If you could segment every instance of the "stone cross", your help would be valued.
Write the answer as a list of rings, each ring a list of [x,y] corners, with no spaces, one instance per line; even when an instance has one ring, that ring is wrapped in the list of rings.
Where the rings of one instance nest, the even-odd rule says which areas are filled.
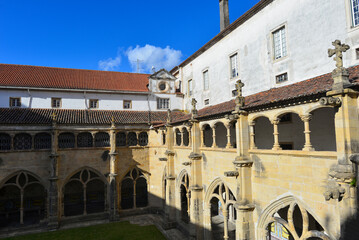
[[[196,110],[196,106],[197,102],[195,98],[192,98],[192,102],[191,103],[193,108],[192,109],[192,110]]]
[[[331,44],[336,48],[334,49],[328,49],[328,53],[329,57],[336,55],[334,59],[336,62],[336,66],[339,70],[340,69],[343,67],[343,52],[345,52],[351,48],[349,46],[345,44],[341,44],[341,42],[340,40],[336,40]]]
[[[240,81],[242,80],[238,80],[236,83],[237,96],[240,97],[242,97],[242,88],[246,85]]]

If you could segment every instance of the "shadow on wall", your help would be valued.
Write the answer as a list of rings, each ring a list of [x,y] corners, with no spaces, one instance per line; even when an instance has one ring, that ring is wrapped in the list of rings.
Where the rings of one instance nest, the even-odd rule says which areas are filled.
[[[359,215],[358,208],[353,215],[347,219],[346,220],[341,226],[341,240],[350,240],[359,239]],[[359,187],[358,183],[357,182],[357,191],[355,199],[355,203],[356,201],[358,204],[359,196],[358,186]]]

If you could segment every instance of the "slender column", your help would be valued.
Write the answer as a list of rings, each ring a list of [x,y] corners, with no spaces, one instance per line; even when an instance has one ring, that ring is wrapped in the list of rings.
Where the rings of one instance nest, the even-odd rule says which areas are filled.
[[[228,230],[228,213],[227,209],[224,209],[222,210],[224,222],[224,240],[229,239]]]
[[[201,129],[200,132],[200,146],[202,149],[205,145],[204,144],[204,133],[205,129]]]
[[[184,146],[184,130],[182,127],[181,132],[181,142],[180,146]]]
[[[273,131],[274,139],[274,144],[272,150],[281,150],[281,148],[279,142],[279,135],[278,126],[280,121],[281,120],[277,118],[272,121],[274,132]]]
[[[167,150],[165,153],[167,156],[167,172],[166,199],[166,207],[165,211],[167,216],[166,217],[169,222],[175,222],[176,218],[175,194],[175,178],[174,157],[175,153],[173,149],[174,149],[175,135],[173,128],[173,126],[169,124],[167,124],[167,135],[166,139],[167,145]]]
[[[250,149],[257,149],[256,145],[255,144],[255,133],[254,126],[255,128],[255,123],[254,121],[249,123],[250,140]]]
[[[212,148],[217,148],[216,139],[216,130],[215,132],[216,128],[215,124],[212,128],[213,141]]]
[[[304,128],[305,140],[305,144],[303,150],[304,151],[314,151],[314,147],[313,149],[310,138],[310,133],[311,133],[310,129],[310,125],[309,123],[311,119],[311,114],[306,115],[300,117],[304,123]]]
[[[227,149],[232,148],[231,141],[231,132],[230,134],[231,125],[229,122],[226,126],[227,130],[227,143],[226,147]]]
[[[96,147],[95,142],[96,132],[91,132],[93,139],[93,147]]]
[[[192,144],[192,137],[191,128],[189,128],[188,130],[187,128],[189,139],[189,145],[191,148]]]
[[[118,216],[117,205],[117,179],[116,181],[117,174],[117,170],[116,165],[118,152],[117,154],[116,149],[116,128],[115,123],[113,118],[112,120],[111,127],[109,132],[110,134],[110,154],[109,152],[110,160],[110,171],[109,178],[110,182],[109,197],[109,206],[110,218],[111,220],[115,220]]]
[[[138,148],[139,144],[139,135],[140,133],[139,132],[135,132],[136,134],[136,145]]]

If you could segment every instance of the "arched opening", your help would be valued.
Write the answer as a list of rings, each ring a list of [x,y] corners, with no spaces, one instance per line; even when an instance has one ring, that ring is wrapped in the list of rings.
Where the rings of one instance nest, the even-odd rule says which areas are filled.
[[[187,129],[188,128],[183,128],[183,145],[185,146],[189,146],[189,133]]]
[[[128,144],[128,146],[137,146],[137,134],[134,132],[129,132],[127,136]]]
[[[11,148],[11,138],[9,134],[4,133],[0,133],[0,151],[6,150],[10,150]]]
[[[175,131],[175,136],[176,144],[177,146],[181,146],[182,140],[182,135],[181,131],[177,128]]]
[[[75,135],[73,133],[65,132],[67,133],[63,133],[59,134],[58,139],[58,145],[60,149],[74,148],[75,146]]]
[[[31,225],[40,223],[41,220],[45,218],[46,202],[47,195],[44,187],[38,179],[32,174],[25,172],[20,172],[5,182],[0,190],[0,228],[7,227],[7,228]]]
[[[144,207],[148,206],[148,194],[147,181],[142,172],[138,168],[134,168],[126,174],[124,178],[121,183],[121,209],[130,209]]]
[[[27,150],[32,148],[32,138],[30,134],[24,133],[18,133],[20,134],[16,134],[14,138],[14,149],[17,150]]]
[[[235,148],[237,147],[236,136],[236,122],[234,121],[235,122],[231,122],[230,125],[230,142],[232,147]]]
[[[230,189],[222,182],[217,183],[209,197],[210,199],[208,203],[210,210],[210,223],[212,231],[211,230],[212,235],[212,239],[235,239],[235,229],[236,211],[234,207],[236,201],[234,196]]]
[[[89,147],[93,147],[93,137],[91,133],[87,132],[82,132],[84,133],[79,133],[77,137],[77,147],[82,148]]]
[[[213,144],[213,132],[211,127],[207,124],[203,127],[203,140],[202,140],[203,142],[205,147],[211,147]]]
[[[117,147],[121,147],[126,146],[126,133],[124,132],[118,132],[116,135],[116,145]]]
[[[166,134],[164,130],[162,133],[162,144],[165,145],[166,143]]]
[[[185,173],[182,178],[181,180],[180,189],[181,209],[181,220],[185,223],[189,223],[190,204],[190,199],[189,182],[189,178],[187,173]]]
[[[220,148],[225,148],[227,144],[227,129],[223,123],[221,122],[217,122],[215,126],[215,133],[216,145]]]
[[[69,216],[84,215],[94,213],[105,212],[106,192],[106,184],[102,178],[98,174],[91,170],[85,168],[73,175],[65,185],[64,188],[64,212],[65,216]]]
[[[254,132],[255,134],[255,144],[258,149],[272,149],[274,144],[273,135],[273,126],[270,121],[267,117],[260,117],[255,120]]]
[[[35,135],[34,140],[34,148],[37,149],[51,149],[51,143],[52,143],[51,139],[51,135],[47,133],[39,133]]]
[[[110,137],[108,133],[104,132],[99,132],[95,134],[95,147],[109,147],[110,145]]]
[[[283,151],[284,150],[302,150],[304,146],[305,141],[304,130],[304,124],[300,117],[297,114],[293,113],[287,113],[285,114],[284,114],[279,117],[280,119],[278,127],[279,137],[279,144]]]
[[[139,135],[139,145],[142,146],[147,146],[148,144],[148,134],[145,132],[141,132]]]
[[[317,151],[336,151],[336,146],[335,123],[335,112],[334,108],[321,108],[312,112],[312,118],[310,122],[310,131],[311,131],[310,135],[311,141],[313,148]]]

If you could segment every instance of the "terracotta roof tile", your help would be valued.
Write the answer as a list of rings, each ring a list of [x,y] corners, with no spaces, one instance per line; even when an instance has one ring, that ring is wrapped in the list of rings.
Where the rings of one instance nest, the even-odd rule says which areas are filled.
[[[149,74],[125,73],[119,72],[73,69],[46,67],[19,65],[5,64],[0,64],[0,86],[28,87],[45,88],[77,89],[96,90],[132,91],[139,92],[149,92],[147,87]]]

